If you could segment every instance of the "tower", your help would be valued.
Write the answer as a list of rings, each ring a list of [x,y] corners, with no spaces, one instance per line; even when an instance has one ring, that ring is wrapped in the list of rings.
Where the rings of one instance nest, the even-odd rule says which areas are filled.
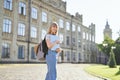
[[[110,24],[109,26],[108,21],[106,21],[106,23],[104,31],[104,40],[106,36],[107,37],[108,37],[112,39],[112,29],[110,29]]]

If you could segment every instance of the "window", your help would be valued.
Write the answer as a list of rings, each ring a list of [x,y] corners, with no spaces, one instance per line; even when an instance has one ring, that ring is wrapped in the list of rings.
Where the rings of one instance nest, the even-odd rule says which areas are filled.
[[[68,22],[66,22],[66,30],[70,30],[70,23]]]
[[[31,27],[31,36],[32,38],[36,38],[37,36],[37,29],[35,27]]]
[[[72,54],[72,61],[76,61],[76,56],[74,51]]]
[[[70,61],[70,51],[66,51],[67,62],[68,61]]]
[[[86,33],[86,40],[88,40],[88,33]]]
[[[72,43],[74,47],[75,45],[75,38],[72,38]]]
[[[19,13],[23,15],[26,15],[26,7],[25,3],[21,2],[19,2]]]
[[[18,58],[20,59],[24,59],[25,53],[24,54],[25,48],[23,45],[19,45],[21,46],[18,46]]]
[[[70,45],[70,40],[69,36],[65,37],[67,38],[66,41],[66,45]]]
[[[63,34],[59,34],[60,39],[60,43],[64,42],[63,41]]]
[[[7,19],[4,19],[3,24],[3,32],[11,33],[11,21]]]
[[[86,35],[85,37],[85,32],[83,32],[83,39],[85,39]]]
[[[18,25],[18,35],[24,36],[25,34],[25,25],[20,23]]]
[[[81,53],[78,53],[78,57],[80,58],[78,58],[80,62],[81,58]]]
[[[80,41],[82,40],[78,39],[78,43],[82,42]]]
[[[10,58],[10,44],[7,43],[3,43],[2,46],[2,58]]]
[[[32,13],[31,11],[32,15],[32,18],[37,19],[37,9],[32,7]]]
[[[36,56],[34,52],[34,47],[31,47],[31,59],[36,59]]]
[[[80,30],[80,26],[78,26],[78,32],[82,31]]]
[[[4,0],[4,8],[9,9],[7,10],[12,10],[12,0]]]
[[[42,12],[42,22],[47,22],[47,13],[46,12]]]
[[[43,29],[42,31],[42,35],[41,36],[42,40],[43,40],[47,32],[45,32],[47,31]]]
[[[74,28],[76,28],[74,24],[72,26],[72,31],[73,31],[77,30]]]
[[[62,28],[63,28],[63,20],[61,18],[59,21],[59,27]]]
[[[91,34],[89,34],[89,38],[91,42]]]
[[[85,51],[86,49],[86,47],[84,43],[83,47]]]
[[[79,41],[78,46],[80,49],[81,47],[81,43]]]
[[[92,36],[92,41],[94,42],[95,41],[94,36],[93,34]]]
[[[90,32],[88,35],[88,40],[90,40]]]
[[[70,51],[67,51],[66,55],[67,57],[67,61],[70,61]]]

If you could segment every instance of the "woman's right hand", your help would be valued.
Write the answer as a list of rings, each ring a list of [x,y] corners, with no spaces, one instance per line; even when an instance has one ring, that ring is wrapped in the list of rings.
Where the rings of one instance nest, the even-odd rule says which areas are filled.
[[[61,48],[57,48],[56,51],[58,53],[59,53],[63,50]]]
[[[58,44],[61,42],[58,40],[56,40],[55,43]]]

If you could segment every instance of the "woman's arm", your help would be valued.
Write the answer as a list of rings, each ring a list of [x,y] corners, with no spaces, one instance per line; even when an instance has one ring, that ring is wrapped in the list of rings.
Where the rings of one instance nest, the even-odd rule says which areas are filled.
[[[62,52],[62,49],[61,48],[57,48],[56,51],[58,53]]]
[[[61,43],[59,42],[61,41],[57,40],[53,43],[51,43],[49,39],[46,39],[46,42],[49,49],[50,49],[57,44]]]

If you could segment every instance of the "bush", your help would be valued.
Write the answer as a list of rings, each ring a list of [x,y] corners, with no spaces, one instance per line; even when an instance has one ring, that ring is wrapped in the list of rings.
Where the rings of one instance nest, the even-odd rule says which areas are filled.
[[[117,66],[116,67],[116,62],[113,50],[111,49],[109,60],[108,64],[110,68],[116,68]]]

